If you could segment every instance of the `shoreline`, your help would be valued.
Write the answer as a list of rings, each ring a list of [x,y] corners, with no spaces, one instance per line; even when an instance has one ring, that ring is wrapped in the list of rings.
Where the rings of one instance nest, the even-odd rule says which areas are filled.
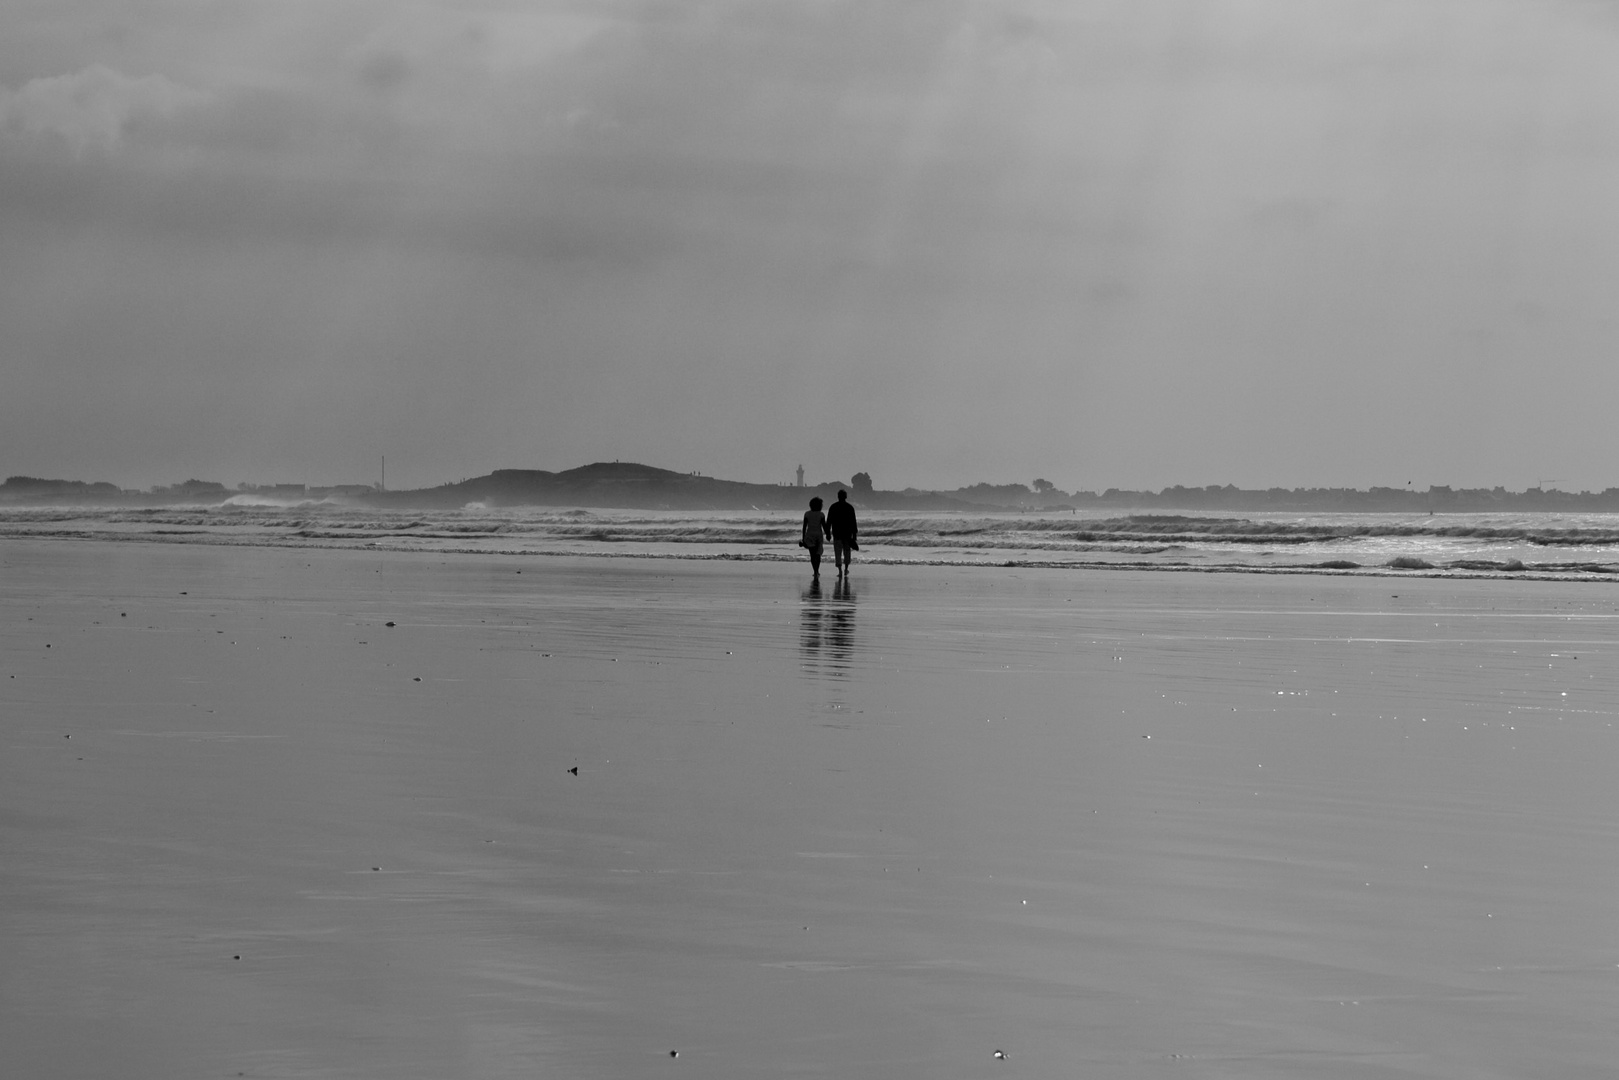
[[[866,555],[854,565],[974,569],[999,568],[1050,570],[1254,575],[1349,578],[1608,583],[1619,583],[1619,560],[1582,563],[1557,563],[1544,570],[1527,563],[1523,569],[1499,570],[1434,565],[1408,568],[1371,564],[1352,567],[1219,563],[1204,565],[1166,561],[1087,560],[1023,558],[912,558]],[[195,539],[181,539],[174,534],[120,536],[25,533],[0,535],[0,543],[97,543],[115,546],[128,544],[212,548],[472,556],[480,557],[613,559],[692,562],[801,563],[805,557],[796,551],[768,552],[711,551],[707,552],[441,547],[417,547],[371,541],[346,543],[271,538],[235,539],[198,532]],[[638,540],[606,541],[633,545]],[[676,541],[696,546],[704,541]]]

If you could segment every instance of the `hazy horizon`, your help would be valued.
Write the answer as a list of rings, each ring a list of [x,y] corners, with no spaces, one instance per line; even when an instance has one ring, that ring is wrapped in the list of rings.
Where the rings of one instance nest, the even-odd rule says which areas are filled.
[[[1261,492],[1277,488],[1294,491],[1350,491],[1393,490],[1425,495],[1435,488],[1464,492],[1505,490],[1508,495],[1525,494],[1539,485],[1513,489],[1500,484],[1458,485],[1373,484],[1369,485],[1300,485],[1266,488],[1229,484],[1171,484],[1137,488],[1114,484],[1066,489],[1055,484],[1055,495],[1103,494],[1110,490],[1157,494],[1177,488],[1199,491],[1230,488],[1246,492]],[[126,492],[159,494],[162,490],[196,482],[220,484],[228,491],[268,490],[280,485],[301,485],[310,490],[377,485],[371,480],[306,481],[295,478],[236,480],[203,474],[136,485],[118,485]],[[686,473],[650,462],[633,462],[622,458],[549,469],[500,469],[423,485],[403,486],[389,482],[383,490],[397,494],[412,491],[426,491],[489,477],[496,472],[542,472],[552,475],[577,472],[594,466],[620,464],[649,467],[679,476]],[[888,485],[874,481],[874,490],[884,493],[911,491],[946,494],[982,486],[1001,487],[1021,485],[1034,493],[1033,480],[1003,479],[955,479],[933,488],[910,484]],[[755,486],[797,487],[796,478],[773,480],[698,472],[704,479]],[[0,478],[0,484],[13,479],[90,484],[110,482],[96,477],[14,475]],[[839,486],[854,488],[852,477],[816,477],[807,473],[802,486],[807,490]],[[1566,495],[1599,495],[1619,488],[1619,483],[1586,489],[1561,486],[1548,482],[1543,489]]]
[[[1005,3],[581,0],[170,4],[135,9],[103,0],[0,3],[0,472],[150,487],[193,477],[229,482],[371,483],[387,455],[389,488],[428,487],[505,468],[564,469],[615,458],[759,483],[869,472],[883,489],[1049,480],[1065,491],[1184,486],[1605,488],[1618,484],[1619,315],[1619,6],[1563,0],[1011,0]]]

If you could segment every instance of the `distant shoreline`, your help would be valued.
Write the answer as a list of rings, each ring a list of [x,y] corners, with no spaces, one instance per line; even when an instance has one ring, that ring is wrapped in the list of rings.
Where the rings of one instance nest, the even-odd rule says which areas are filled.
[[[852,502],[869,509],[923,512],[1067,512],[1104,509],[1125,511],[1358,513],[1619,512],[1619,487],[1574,493],[1536,487],[1514,492],[1502,488],[1345,488],[1241,489],[1232,485],[1191,488],[1178,485],[1157,491],[1118,489],[1065,492],[1042,480],[1035,485],[982,483],[950,490],[887,490],[848,481],[774,485],[732,481],[627,462],[603,462],[563,471],[500,469],[486,475],[436,487],[394,491],[367,485],[306,486],[301,484],[243,485],[233,489],[216,482],[195,480],[144,490],[123,489],[109,483],[12,476],[0,485],[0,506],[84,506],[141,508],[186,505],[225,506],[271,501],[284,504],[331,502],[388,509],[447,509],[474,504],[492,507],[569,507],[628,510],[786,510],[800,508],[811,496],[829,497],[840,488],[849,490]]]

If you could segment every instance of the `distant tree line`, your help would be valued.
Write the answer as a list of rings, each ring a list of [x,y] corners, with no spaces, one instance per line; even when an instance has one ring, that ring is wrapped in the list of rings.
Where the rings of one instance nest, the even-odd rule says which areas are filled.
[[[1077,492],[1069,500],[1077,506],[1230,510],[1348,512],[1430,512],[1549,511],[1619,511],[1619,488],[1610,487],[1601,492],[1565,492],[1554,489],[1530,488],[1521,492],[1510,492],[1505,487],[1461,489],[1440,485],[1423,490],[1376,486],[1363,490],[1348,488],[1295,488],[1241,489],[1232,485],[1191,488],[1177,485],[1157,492],[1133,491],[1111,488],[1101,493]]]
[[[1602,511],[1619,512],[1619,488],[1611,487],[1599,492],[1568,492],[1537,487],[1514,493],[1501,486],[1474,489],[1431,486],[1425,490],[1375,486],[1365,490],[1349,488],[1294,488],[1242,489],[1233,485],[1197,487],[1177,485],[1156,491],[1109,488],[1100,492],[1064,492],[1046,479],[1035,479],[1031,485],[980,483],[952,490],[925,491],[908,487],[902,494],[913,496],[939,495],[974,505],[1041,509],[1052,508],[1125,508],[1230,511],[1372,512]]]
[[[117,496],[123,493],[118,486],[105,482],[88,482],[73,480],[46,479],[19,475],[9,476],[0,488],[0,493],[16,496],[34,496],[64,493],[98,496]]]

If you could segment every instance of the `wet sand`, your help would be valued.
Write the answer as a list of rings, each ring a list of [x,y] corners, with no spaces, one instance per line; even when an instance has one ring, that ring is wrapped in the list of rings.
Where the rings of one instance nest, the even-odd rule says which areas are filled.
[[[1607,1077],[1619,1055],[1619,593],[1612,585],[856,566],[849,589],[790,565],[185,548],[158,545],[11,541],[0,552],[0,1069],[18,1077],[1299,1077]]]

